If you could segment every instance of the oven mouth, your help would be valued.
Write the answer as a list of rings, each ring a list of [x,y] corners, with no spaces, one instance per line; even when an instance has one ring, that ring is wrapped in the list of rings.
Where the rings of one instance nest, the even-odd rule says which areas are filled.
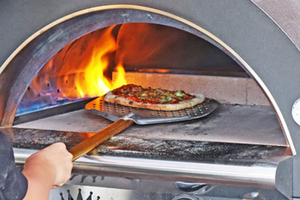
[[[31,74],[36,74],[48,60],[54,54],[70,42],[85,34],[100,29],[98,28],[109,27],[110,25],[131,23],[135,22],[140,23],[151,23],[165,25],[179,29],[192,34],[210,43],[225,53],[230,57],[249,74],[262,90],[267,97],[275,111],[289,146],[291,147],[293,154],[295,154],[294,148],[290,138],[290,135],[284,119],[274,99],[265,85],[255,72],[238,54],[223,42],[206,30],[193,23],[172,14],[151,8],[129,5],[114,5],[110,6],[102,6],[80,11],[60,19],[48,25],[32,36],[21,45],[7,60],[1,67],[1,71],[7,68],[12,68],[20,64],[18,60],[19,57],[30,55],[32,59],[28,59],[24,64],[27,72],[23,72],[19,79],[26,83],[21,86],[20,81],[13,84],[16,91],[9,95],[8,100],[8,104],[2,120],[2,126],[11,126],[17,110],[17,106],[21,101],[21,97],[16,97],[16,93],[20,94],[25,92],[33,78]],[[85,28],[72,26],[84,24]],[[96,21],[102,19],[102,24]],[[118,19],[114,21],[109,19]]]
[[[70,42],[88,33],[110,25],[132,23],[147,23],[165,25],[190,33],[210,43],[225,53],[247,72],[259,86],[267,97],[275,111],[288,144],[295,155],[295,152],[286,123],[274,99],[268,89],[260,78],[250,66],[233,50],[222,41],[206,30],[193,23],[172,14],[150,8],[132,5],[114,5],[110,6],[105,6],[97,7],[85,10],[69,15],[54,22],[45,27],[33,35],[22,44],[7,60],[1,67],[2,73],[6,69],[14,69],[19,63],[21,59],[25,69],[17,76],[18,80],[12,83],[12,88],[14,88],[8,97],[6,110],[2,119],[2,127],[12,126],[17,110],[17,106],[21,101],[20,94],[17,98],[16,94],[24,93],[28,87],[33,77],[32,75],[37,73],[48,60],[53,55]],[[24,56],[29,57],[24,60]],[[113,22],[112,18],[116,19]]]
[[[97,97],[103,95],[109,91],[126,84],[133,84],[140,85],[145,88],[149,87],[173,90],[183,90],[189,93],[204,93],[208,97],[213,97],[224,102],[234,104],[269,105],[268,101],[263,102],[247,99],[248,94],[236,95],[238,93],[244,93],[244,84],[251,85],[248,74],[233,60],[217,48],[204,40],[187,32],[171,27],[149,23],[127,23],[125,24],[111,26],[91,32],[69,43],[51,58],[42,68],[28,87],[16,113],[16,117],[32,112]],[[212,82],[214,78],[222,82],[229,82],[226,87],[217,90],[214,88],[220,88],[220,84]],[[234,80],[243,85],[240,89],[233,85]],[[229,95],[237,96],[236,100],[230,99]],[[188,84],[190,76],[193,84]],[[239,90],[232,94],[231,90]],[[236,78],[231,82],[229,78]],[[199,80],[194,76],[200,76]],[[264,97],[257,97],[264,100]],[[20,122],[15,120],[15,124]]]

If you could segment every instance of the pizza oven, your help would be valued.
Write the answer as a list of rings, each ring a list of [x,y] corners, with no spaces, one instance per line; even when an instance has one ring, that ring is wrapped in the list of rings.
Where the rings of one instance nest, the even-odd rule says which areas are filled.
[[[190,1],[186,2],[166,0],[151,2],[144,2],[139,0],[42,2],[34,0],[30,2],[17,1],[1,2],[0,11],[2,18],[0,34],[0,84],[0,129],[12,139],[17,165],[22,167],[27,157],[38,150],[56,142],[64,142],[70,149],[111,124],[111,121],[86,109],[86,105],[113,89],[126,84],[136,84],[145,87],[159,88],[204,94],[206,98],[218,102],[218,107],[206,116],[196,119],[177,122],[146,125],[135,124],[117,134],[74,162],[73,175],[66,185],[51,192],[51,199],[159,199],[163,200],[238,199],[296,199],[300,197],[297,187],[300,183],[298,170],[299,118],[298,89],[300,72],[297,65],[300,61],[300,54],[298,49],[297,14],[293,9],[299,5],[293,2],[245,1],[232,0],[224,1]],[[110,105],[115,114],[123,111],[117,105]],[[168,115],[160,111],[158,115]],[[287,10],[280,10],[283,5]]]

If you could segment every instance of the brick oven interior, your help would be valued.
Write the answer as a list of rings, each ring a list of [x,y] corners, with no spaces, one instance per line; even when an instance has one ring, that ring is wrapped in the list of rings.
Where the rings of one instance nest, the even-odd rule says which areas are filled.
[[[80,102],[103,95],[101,92],[86,83],[87,79],[97,82],[101,73],[93,78],[84,72],[93,60],[109,60],[105,62],[93,63],[95,68],[106,67],[103,74],[113,81],[117,78],[116,66],[121,62],[126,72],[125,79],[128,84],[136,84],[145,87],[160,88],[172,90],[183,90],[189,93],[202,93],[208,98],[212,98],[218,100],[222,105],[213,115],[203,119],[177,124],[158,125],[132,128],[125,130],[123,134],[132,137],[155,139],[220,142],[247,144],[258,144],[282,146],[287,145],[279,124],[266,96],[249,74],[221,50],[197,36],[175,28],[160,25],[141,23],[130,23],[101,29],[85,35],[67,45],[49,60],[35,77],[29,86],[19,106],[14,127],[47,130],[86,132],[95,133],[109,125],[109,121],[86,111]],[[54,107],[63,107],[69,104],[79,104],[75,111],[63,113],[54,113],[54,116],[41,118],[40,112],[46,113]],[[114,46],[102,55],[101,50],[107,48],[110,35]],[[76,84],[76,78],[83,80],[81,86]],[[92,83],[101,89],[101,84]],[[33,121],[30,116],[40,118]],[[261,137],[272,138],[261,141]],[[27,120],[22,122],[19,118]]]

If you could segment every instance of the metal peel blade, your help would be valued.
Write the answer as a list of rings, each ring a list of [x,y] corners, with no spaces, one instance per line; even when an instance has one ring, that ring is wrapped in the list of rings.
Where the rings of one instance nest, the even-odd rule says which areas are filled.
[[[85,140],[77,145],[68,151],[73,154],[73,161],[92,150],[106,140],[110,138],[128,127],[134,123],[141,125],[150,124],[167,123],[183,121],[195,119],[207,116],[212,112],[219,106],[219,102],[212,99],[207,99],[202,103],[195,106],[194,107],[176,111],[159,111],[121,106],[114,104],[109,104],[103,101],[102,97],[99,97],[86,105],[86,109],[93,113],[104,117],[115,122],[97,133],[93,136]]]

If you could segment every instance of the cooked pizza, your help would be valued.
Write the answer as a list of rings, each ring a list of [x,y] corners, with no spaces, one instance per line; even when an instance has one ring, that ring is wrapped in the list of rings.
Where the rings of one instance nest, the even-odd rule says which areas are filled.
[[[168,111],[173,110],[178,110],[187,108],[192,107],[203,102],[205,98],[203,94],[188,94],[181,90],[173,91],[162,89],[144,88],[138,85],[128,84],[129,85],[124,85],[107,93],[104,97],[104,99],[106,102],[118,104],[122,105],[146,109],[159,110],[164,110]]]

